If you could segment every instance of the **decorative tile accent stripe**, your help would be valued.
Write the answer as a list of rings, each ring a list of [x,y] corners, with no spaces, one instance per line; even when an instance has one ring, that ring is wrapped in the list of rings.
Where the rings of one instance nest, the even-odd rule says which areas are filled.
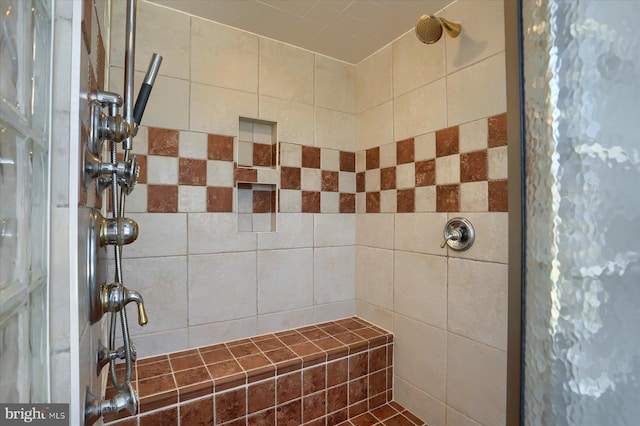
[[[487,136],[484,146],[472,145],[480,149],[469,152],[461,152],[460,130],[459,126],[438,130],[433,133],[399,141],[394,144],[371,148],[355,153],[360,162],[356,167],[356,190],[359,208],[364,213],[393,213],[434,212],[487,211],[503,212],[508,210],[506,170],[506,113],[483,120]],[[434,192],[428,192],[422,187],[436,187]],[[476,137],[467,131],[463,137]],[[426,197],[434,197],[436,202],[430,202]],[[435,147],[428,146],[435,139]]]

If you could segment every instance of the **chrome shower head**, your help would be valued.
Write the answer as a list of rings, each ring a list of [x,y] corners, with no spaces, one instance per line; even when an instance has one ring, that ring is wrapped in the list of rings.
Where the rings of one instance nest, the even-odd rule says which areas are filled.
[[[415,29],[417,38],[422,42],[426,44],[432,44],[438,41],[441,37],[444,29],[450,37],[455,38],[461,33],[461,24],[450,22],[443,18],[439,18],[433,15],[422,15],[418,22]]]

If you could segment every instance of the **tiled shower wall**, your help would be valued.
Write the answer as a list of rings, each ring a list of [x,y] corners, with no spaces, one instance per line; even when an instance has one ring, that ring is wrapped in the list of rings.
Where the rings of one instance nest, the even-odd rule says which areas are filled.
[[[357,212],[357,227],[356,276],[357,315],[395,333],[394,398],[431,425],[496,425],[505,423],[507,252],[507,143],[504,131],[506,106],[503,1],[457,1],[442,12],[443,17],[462,24],[462,33],[456,40],[445,36],[435,45],[422,45],[411,31],[356,66]],[[462,253],[441,247],[446,220],[459,216],[469,218],[476,230],[475,245]]]
[[[142,292],[149,315],[149,323],[144,329],[135,325],[130,329],[141,356],[194,347],[349,316],[355,314],[355,70],[353,66],[245,32],[139,1],[136,72],[136,81],[140,83],[152,51],[165,56],[143,120],[143,127],[134,141],[134,151],[142,157],[145,170],[127,203],[126,214],[141,225],[138,241],[123,248],[125,285]],[[275,232],[239,232],[238,211],[237,182],[277,184],[281,187]],[[240,133],[239,118],[276,123],[280,167],[237,168],[237,140]],[[110,74],[113,91],[121,91],[123,31],[124,1],[113,1]]]
[[[504,136],[505,91],[503,1],[458,1],[444,11],[444,17],[463,24],[462,36],[429,45],[419,44],[412,30],[355,67],[290,46],[139,1],[137,81],[141,80],[152,50],[165,57],[134,151],[147,157],[147,175],[127,204],[128,215],[140,223],[140,239],[124,249],[125,284],[142,292],[151,318],[148,328],[131,330],[142,356],[258,334],[357,313],[364,318],[396,334],[394,398],[431,424],[504,424],[506,345],[507,218],[506,207],[506,140]],[[233,188],[237,177],[233,160],[215,164],[208,156],[209,138],[238,137],[239,116],[278,123],[280,194],[277,233],[238,232],[237,201],[226,188],[225,211],[213,210],[209,187]],[[476,226],[476,244],[464,253],[441,248],[442,230],[449,217],[466,216]],[[120,29],[123,1],[114,1],[111,72],[112,90],[119,91],[122,71]],[[152,130],[177,134],[177,156],[153,152]],[[207,177],[180,183],[180,159],[198,160]],[[355,153],[355,169],[342,169],[341,158]],[[255,180],[272,179],[271,170],[257,169]],[[172,213],[155,211],[172,199]]]

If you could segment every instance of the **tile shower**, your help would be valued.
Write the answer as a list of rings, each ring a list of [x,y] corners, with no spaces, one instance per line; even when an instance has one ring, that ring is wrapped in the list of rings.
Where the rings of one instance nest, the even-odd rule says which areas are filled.
[[[465,37],[427,46],[418,43],[411,31],[356,66],[140,1],[138,15],[140,58],[156,49],[166,57],[135,150],[146,162],[146,174],[128,201],[127,210],[140,225],[140,240],[125,248],[123,266],[129,280],[145,297],[150,317],[149,327],[131,329],[141,356],[152,356],[356,315],[395,334],[394,398],[430,424],[497,424],[503,421],[506,354],[506,142],[502,130],[505,109],[502,1],[458,2],[444,10],[445,17],[465,23]],[[276,123],[279,168],[236,166],[241,117]],[[279,199],[274,232],[242,232],[240,183],[279,185]],[[466,216],[476,227],[478,241],[469,252],[453,253],[440,248],[444,223],[454,216]],[[113,1],[108,89],[119,92],[122,72],[122,2]],[[500,23],[491,29],[480,24],[488,18]],[[237,148],[229,158],[229,143]]]

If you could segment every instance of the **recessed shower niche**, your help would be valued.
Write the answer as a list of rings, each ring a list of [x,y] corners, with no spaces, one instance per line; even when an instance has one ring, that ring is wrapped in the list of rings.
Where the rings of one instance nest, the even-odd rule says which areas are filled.
[[[240,117],[239,122],[238,155],[237,163],[239,167],[260,167],[275,168],[277,163],[277,152],[276,123],[266,121],[244,118]]]
[[[274,232],[276,229],[276,185],[269,184],[249,183],[238,182],[237,187],[238,211],[238,232]]]
[[[279,176],[277,166],[277,155],[278,151],[277,138],[277,123],[240,117],[239,122],[239,134],[237,148],[237,169],[236,173],[237,195],[238,232],[276,232],[277,192]]]

